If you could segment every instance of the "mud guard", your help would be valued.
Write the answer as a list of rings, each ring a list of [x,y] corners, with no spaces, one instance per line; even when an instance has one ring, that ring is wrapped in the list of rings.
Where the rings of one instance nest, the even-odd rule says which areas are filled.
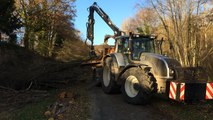
[[[103,61],[108,57],[115,57],[119,67],[123,67],[126,66],[127,63],[126,63],[122,54],[120,53],[114,53],[112,54],[106,55],[103,60]]]
[[[124,67],[125,67],[127,63],[125,62],[124,57],[121,53],[111,53],[113,54],[109,54],[105,56],[102,63],[103,63],[104,66],[105,62],[103,62],[107,59],[105,58],[112,57],[110,58],[115,58],[116,61],[118,66],[118,70],[121,71],[122,71]],[[116,84],[118,79],[119,74],[115,74],[115,78]]]
[[[142,68],[142,66],[146,67],[148,67],[146,68],[150,70],[151,68],[144,64],[130,64],[132,65],[128,65],[119,73],[118,77],[117,84],[120,84],[118,85],[122,84],[122,80],[120,79],[123,73],[128,69],[134,67],[138,67]]]

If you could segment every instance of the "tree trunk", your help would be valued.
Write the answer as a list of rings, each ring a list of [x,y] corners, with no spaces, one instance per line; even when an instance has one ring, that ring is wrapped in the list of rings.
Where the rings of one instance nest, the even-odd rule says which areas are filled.
[[[0,41],[2,41],[2,36],[0,31]]]
[[[24,36],[23,40],[24,38],[24,47],[28,49],[29,49],[29,31],[27,27],[26,28]]]

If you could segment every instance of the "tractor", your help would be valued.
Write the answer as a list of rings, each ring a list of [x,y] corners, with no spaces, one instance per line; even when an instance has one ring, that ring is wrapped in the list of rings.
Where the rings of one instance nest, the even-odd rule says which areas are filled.
[[[89,7],[89,13],[87,25],[87,40],[91,41],[90,49],[91,48],[90,54],[91,58],[86,64],[92,65],[94,72],[94,77],[96,81],[101,83],[102,88],[104,92],[108,94],[120,92],[121,91],[124,98],[128,103],[137,104],[147,104],[154,94],[163,94],[169,98],[177,101],[198,100],[209,99],[213,99],[213,83],[207,81],[208,77],[205,71],[200,67],[182,67],[180,63],[176,60],[172,58],[156,53],[156,43],[155,45],[156,36],[131,33],[132,32],[126,33],[122,31],[115,25],[113,23],[107,14],[95,3]],[[100,47],[94,46],[94,12],[96,12],[114,32],[114,35],[106,35],[104,40],[104,44]],[[111,46],[107,44],[109,38],[113,38],[115,41],[115,45]]]

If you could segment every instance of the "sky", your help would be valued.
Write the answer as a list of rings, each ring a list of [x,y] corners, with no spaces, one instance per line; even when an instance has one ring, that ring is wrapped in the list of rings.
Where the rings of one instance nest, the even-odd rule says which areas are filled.
[[[88,8],[94,3],[92,2],[97,2],[97,3],[108,15],[112,21],[117,27],[121,28],[121,25],[124,19],[126,19],[129,17],[133,16],[136,12],[137,11],[136,4],[140,2],[140,0],[76,0],[75,6],[76,4],[77,14],[76,12],[77,17],[75,19],[75,27],[79,30],[81,31],[81,35],[84,41],[86,38],[86,22],[88,21],[88,17],[89,13],[87,9]],[[103,43],[104,36],[107,34],[112,35],[113,35],[113,32],[103,20],[95,13],[95,17],[94,36],[94,44],[98,45]],[[108,41],[111,43],[112,43],[112,41]]]

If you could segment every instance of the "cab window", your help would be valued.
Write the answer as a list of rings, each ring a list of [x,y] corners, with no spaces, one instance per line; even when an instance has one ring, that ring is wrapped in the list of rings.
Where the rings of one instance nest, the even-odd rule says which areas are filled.
[[[155,53],[154,52],[154,45],[153,40],[152,40],[148,38],[134,38],[133,41],[132,45],[133,51],[132,50],[133,55],[132,53],[133,57],[132,55],[133,59],[134,59],[136,60],[140,58],[140,54],[143,52]]]
[[[127,52],[128,48],[128,39],[126,38],[122,38],[117,41],[118,43],[118,53],[122,53]]]

